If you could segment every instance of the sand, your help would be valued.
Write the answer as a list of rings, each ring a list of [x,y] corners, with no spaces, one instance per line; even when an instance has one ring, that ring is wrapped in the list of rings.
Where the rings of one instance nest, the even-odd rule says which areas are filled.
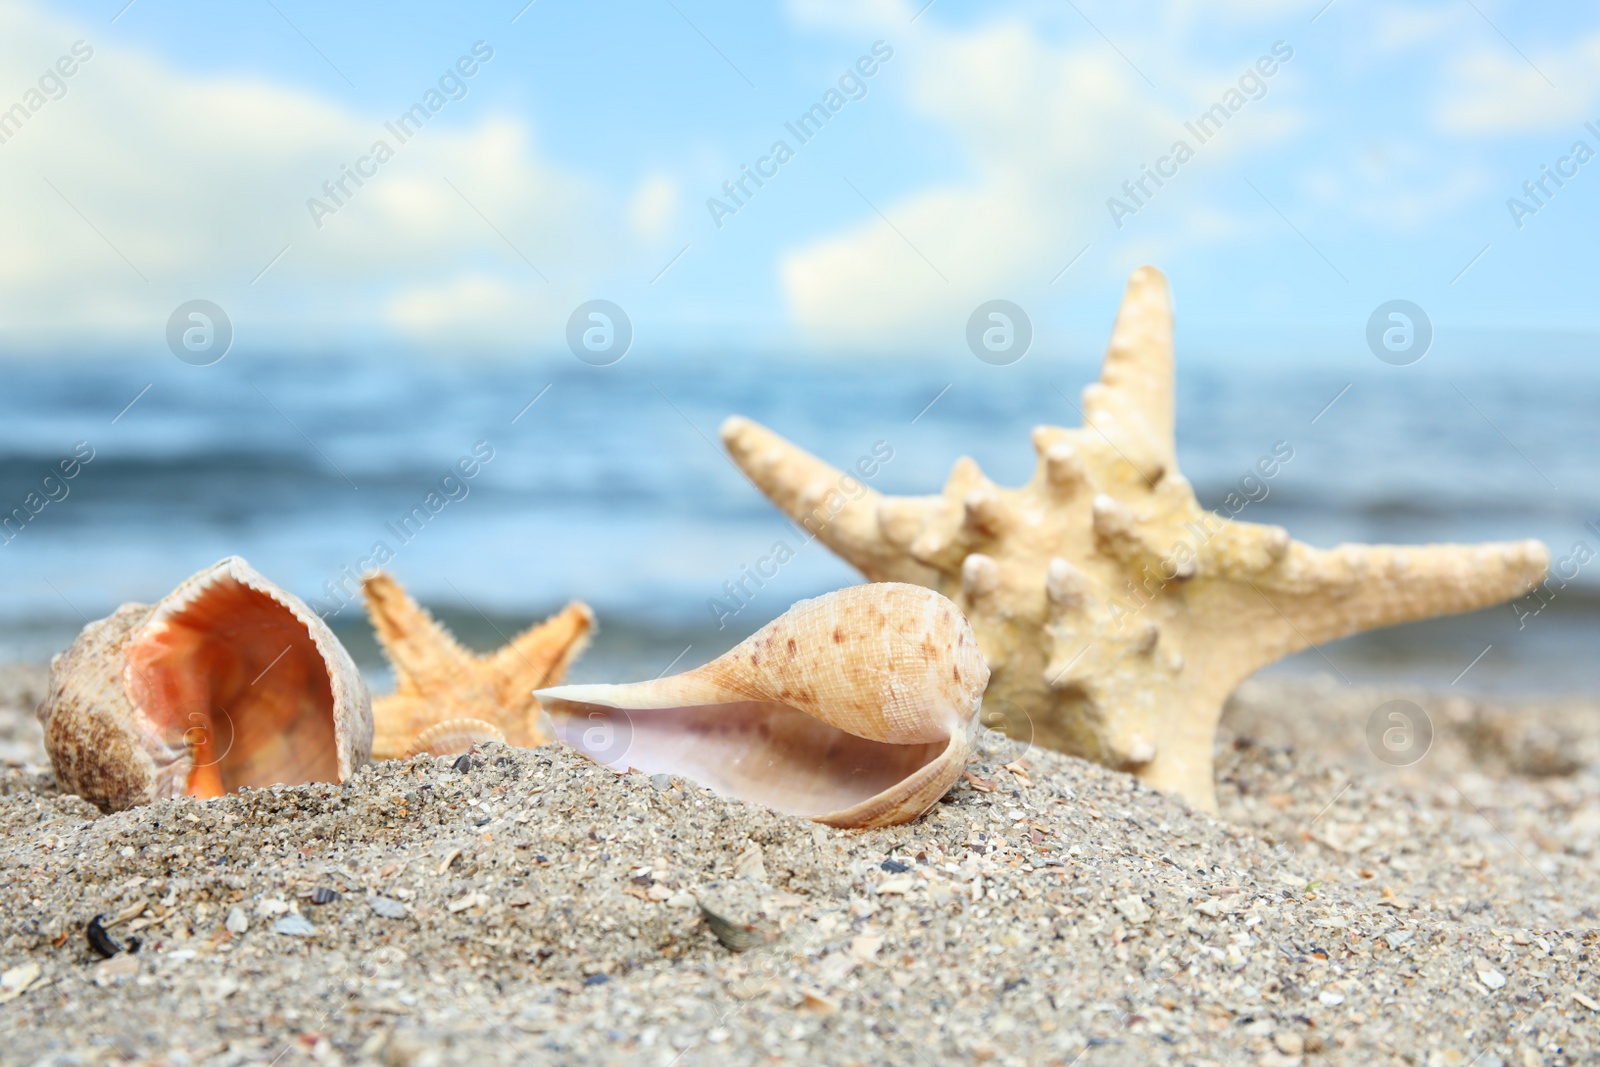
[[[1512,709],[1458,696],[1403,694],[1428,710],[1436,734],[1430,752],[1409,769],[1380,764],[1366,747],[1367,717],[1391,696],[1320,679],[1250,682],[1231,704],[1219,753],[1220,818],[1199,814],[1119,773],[987,734],[970,778],[918,823],[882,831],[840,832],[717,797],[685,780],[610,773],[565,750],[488,747],[461,763],[425,758],[370,767],[344,786],[279,787],[206,802],[167,802],[107,817],[53,787],[30,715],[43,672],[23,667],[0,673],[0,915],[0,1017],[7,1063],[205,1063],[916,1064],[1373,1063],[1515,1065],[1597,1061],[1596,905],[1600,902],[1600,721],[1593,700],[1550,701]],[[140,938],[140,950],[103,960],[89,949],[84,925],[100,912],[113,939]]]

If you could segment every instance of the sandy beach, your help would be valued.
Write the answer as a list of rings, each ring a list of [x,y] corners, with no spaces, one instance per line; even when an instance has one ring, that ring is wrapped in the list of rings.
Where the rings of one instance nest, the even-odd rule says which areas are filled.
[[[347,784],[266,789],[207,802],[167,802],[107,817],[54,787],[30,712],[45,675],[31,666],[4,673],[0,991],[9,1062],[28,1064],[163,1063],[925,1063],[1257,1063],[1562,1064],[1594,1061],[1600,992],[1594,973],[1600,724],[1593,701],[1548,701],[1516,708],[1411,693],[1435,724],[1433,750],[1406,770],[1383,766],[1366,751],[1365,721],[1383,695],[1316,678],[1249,682],[1232,701],[1218,748],[1221,817],[1206,817],[1124,775],[988,733],[967,778],[923,820],[887,831],[841,832],[720,798],[684,780],[611,773],[566,750],[489,747],[462,761],[423,758],[372,766]],[[106,960],[90,950],[84,927],[97,913],[124,951]]]
[[[793,2],[364,4],[0,0],[0,582],[0,1067],[1147,1067],[1600,1067],[1600,270],[1600,4],[1479,2]]]

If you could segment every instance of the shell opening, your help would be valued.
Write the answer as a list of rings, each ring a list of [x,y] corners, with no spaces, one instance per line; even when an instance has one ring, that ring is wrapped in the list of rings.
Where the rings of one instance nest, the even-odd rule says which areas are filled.
[[[847,809],[881,794],[937,760],[949,746],[949,738],[927,743],[893,744],[861,738],[783,703],[754,701],[647,709],[626,709],[546,697],[545,704],[561,740],[612,769],[684,775],[724,795],[765,805],[786,814],[812,818]]]
[[[306,625],[276,599],[219,569],[193,596],[154,615],[126,646],[125,680],[128,694],[145,725],[171,757],[162,774],[177,778],[172,792],[211,798],[242,787],[339,780],[332,691],[328,666]]]

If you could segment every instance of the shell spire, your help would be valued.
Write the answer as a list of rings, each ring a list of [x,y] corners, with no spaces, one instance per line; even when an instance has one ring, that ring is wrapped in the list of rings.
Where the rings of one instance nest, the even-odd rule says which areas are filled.
[[[1521,595],[1541,580],[1550,557],[1540,542],[1418,546],[1346,545],[1323,551],[1296,542],[1280,527],[1237,522],[1201,507],[1177,467],[1174,442],[1172,306],[1163,274],[1143,266],[1129,280],[1099,379],[1084,390],[1081,428],[1036,427],[1031,435],[1039,462],[1033,479],[1018,489],[994,486],[970,460],[958,461],[940,497],[865,498],[822,540],[871,579],[894,576],[938,589],[965,610],[992,672],[989,694],[1008,728],[1043,744],[1132,772],[1154,786],[1180,793],[1201,809],[1215,810],[1211,747],[1224,701],[1237,684],[1259,668],[1311,645],[1370,629],[1483,607]],[[819,481],[839,472],[746,419],[729,419],[723,434],[734,460],[779,507],[798,521],[816,503]]]

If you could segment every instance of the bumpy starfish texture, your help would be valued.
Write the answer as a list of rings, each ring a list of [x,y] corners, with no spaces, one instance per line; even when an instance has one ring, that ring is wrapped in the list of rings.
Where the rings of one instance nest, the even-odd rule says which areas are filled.
[[[1212,757],[1216,726],[1226,697],[1252,672],[1293,652],[1365,630],[1479,608],[1523,594],[1543,577],[1549,553],[1539,541],[1469,545],[1343,545],[1324,551],[1295,541],[1280,527],[1227,520],[1201,507],[1177,468],[1174,435],[1172,315],[1166,280],[1149,266],[1131,275],[1099,379],[1082,392],[1083,429],[1037,426],[1031,436],[1040,461],[1033,479],[1019,489],[997,487],[967,458],[959,459],[941,496],[896,498],[861,489],[846,495],[841,472],[747,419],[732,417],[722,427],[722,440],[739,466],[773,502],[871,580],[920,583],[954,599],[968,615],[992,673],[985,717],[1015,736],[1122,769],[1215,812]]]
[[[465,751],[475,742],[493,740],[531,748],[555,740],[540,725],[541,708],[531,692],[557,683],[587,645],[595,622],[589,607],[575,601],[543,623],[526,630],[497,652],[480,656],[467,651],[387,574],[379,571],[362,579],[368,609],[379,643],[396,670],[396,692],[373,700],[374,734],[373,759],[396,759],[424,753],[444,755]]]

